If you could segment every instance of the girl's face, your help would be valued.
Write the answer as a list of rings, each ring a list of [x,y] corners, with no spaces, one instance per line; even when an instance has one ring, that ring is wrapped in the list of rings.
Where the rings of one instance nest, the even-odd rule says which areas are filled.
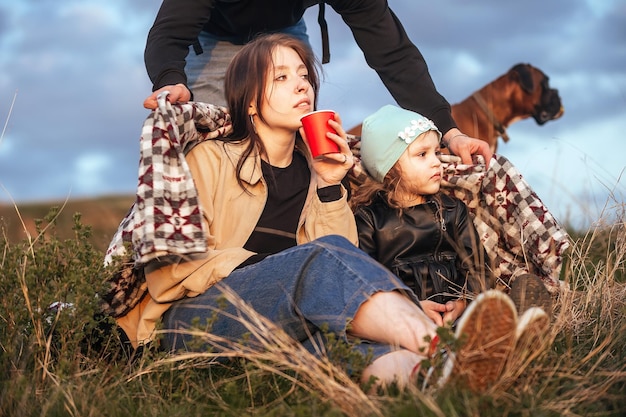
[[[401,191],[405,198],[409,199],[420,196],[434,194],[438,192],[441,184],[443,168],[438,157],[440,153],[439,138],[438,134],[434,131],[427,131],[415,139],[401,156],[398,161],[402,174],[402,178],[399,191]]]
[[[300,117],[313,110],[315,95],[308,78],[308,70],[300,57],[293,49],[283,46],[277,46],[272,53],[273,67],[269,69],[261,111],[269,128],[286,130],[294,134],[301,125]]]

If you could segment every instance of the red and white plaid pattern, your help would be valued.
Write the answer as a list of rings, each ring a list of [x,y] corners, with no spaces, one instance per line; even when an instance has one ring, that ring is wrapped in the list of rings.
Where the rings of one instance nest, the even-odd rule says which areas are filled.
[[[538,275],[551,292],[557,292],[564,251],[570,246],[570,237],[557,221],[511,162],[501,155],[495,155],[486,171],[484,164],[464,165],[457,162],[444,163],[444,173],[441,191],[465,201],[474,218],[474,223],[487,253],[494,268],[494,274],[501,284],[506,286],[519,275],[526,273]],[[451,161],[458,159],[452,156]]]

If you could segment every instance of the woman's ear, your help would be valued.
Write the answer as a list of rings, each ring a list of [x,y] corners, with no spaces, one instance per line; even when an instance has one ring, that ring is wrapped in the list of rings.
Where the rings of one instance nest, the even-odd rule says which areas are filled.
[[[248,109],[248,114],[249,116],[253,116],[257,114],[256,108],[255,106],[251,104]]]

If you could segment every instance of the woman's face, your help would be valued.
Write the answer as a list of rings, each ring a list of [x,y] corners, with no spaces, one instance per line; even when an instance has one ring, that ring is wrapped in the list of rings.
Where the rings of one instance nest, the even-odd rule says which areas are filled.
[[[299,55],[291,47],[277,46],[273,52],[273,67],[269,69],[261,111],[269,128],[287,130],[293,133],[301,126],[300,117],[313,110],[315,96],[314,91],[308,79],[308,70]]]
[[[402,174],[402,178],[401,187],[405,193],[413,195],[429,195],[434,194],[439,191],[442,178],[442,166],[438,156],[440,154],[439,135],[434,131],[427,131],[414,140],[398,160]]]

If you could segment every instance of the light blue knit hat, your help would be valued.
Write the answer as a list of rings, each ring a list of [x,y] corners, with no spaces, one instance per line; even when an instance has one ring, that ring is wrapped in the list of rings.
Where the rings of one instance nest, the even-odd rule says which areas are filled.
[[[386,105],[365,119],[362,124],[361,143],[361,160],[365,168],[371,176],[379,182],[382,182],[385,176],[416,137],[430,130],[436,131],[441,139],[441,134],[432,121],[417,113],[391,105]]]

